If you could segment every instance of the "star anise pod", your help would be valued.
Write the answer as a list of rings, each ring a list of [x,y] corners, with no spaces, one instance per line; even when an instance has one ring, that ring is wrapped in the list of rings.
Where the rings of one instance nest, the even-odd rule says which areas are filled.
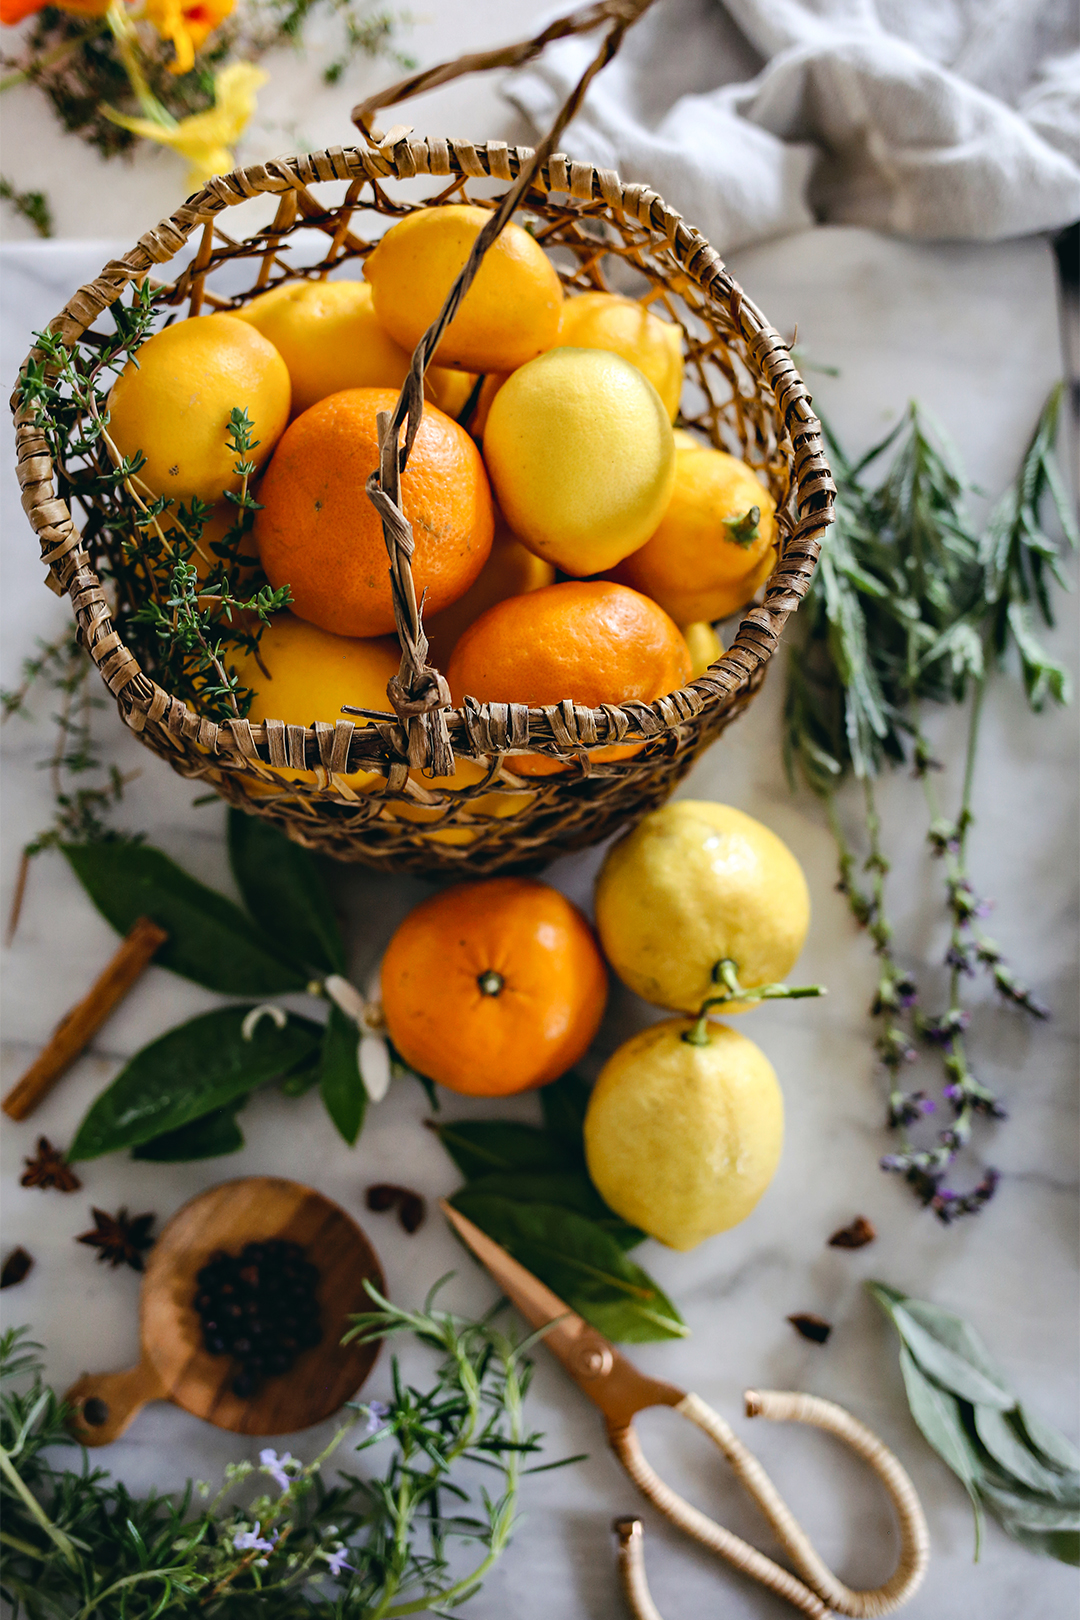
[[[24,1158],[26,1169],[20,1178],[21,1184],[26,1187],[38,1187],[44,1190],[53,1187],[64,1193],[79,1190],[81,1182],[64,1158],[62,1150],[53,1148],[48,1138],[42,1136],[38,1138],[36,1158]]]
[[[137,1271],[144,1271],[142,1251],[152,1246],[154,1240],[149,1233],[156,1218],[154,1213],[146,1213],[136,1217],[129,1217],[125,1207],[114,1217],[92,1205],[95,1229],[78,1236],[75,1241],[95,1247],[99,1250],[96,1259],[115,1268],[125,1263]]]

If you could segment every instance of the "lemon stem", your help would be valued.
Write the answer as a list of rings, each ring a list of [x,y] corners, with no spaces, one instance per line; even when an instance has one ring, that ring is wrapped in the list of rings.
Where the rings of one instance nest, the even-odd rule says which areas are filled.
[[[502,975],[495,970],[491,969],[484,971],[477,976],[477,983],[482,995],[493,997],[498,996],[504,986],[505,981]]]
[[[705,999],[694,1023],[682,1036],[682,1040],[691,1045],[700,1046],[708,1045],[711,1038],[708,1027],[710,1009],[734,1002],[745,1004],[774,999],[803,999],[827,994],[826,987],[819,985],[789,986],[783,983],[771,983],[747,989],[741,986],[738,977],[738,965],[732,958],[723,958],[714,965],[711,976],[713,982],[723,987],[722,993]]]
[[[741,517],[728,517],[721,520],[728,531],[727,538],[746,550],[759,536],[759,527],[761,514],[759,506],[754,505]]]

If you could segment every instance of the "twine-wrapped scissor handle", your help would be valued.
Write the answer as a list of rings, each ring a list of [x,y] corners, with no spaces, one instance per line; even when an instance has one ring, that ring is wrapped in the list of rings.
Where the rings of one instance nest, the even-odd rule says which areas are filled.
[[[723,1419],[695,1395],[689,1394],[674,1408],[709,1435],[731,1465],[741,1484],[759,1505],[804,1581],[686,1502],[659,1478],[645,1459],[632,1425],[611,1432],[612,1448],[635,1484],[668,1520],[814,1620],[826,1620],[832,1611],[866,1620],[895,1611],[913,1595],[923,1580],[929,1554],[929,1534],[919,1500],[905,1469],[874,1433],[834,1403],[800,1393],[747,1391],[747,1415],[807,1423],[833,1433],[863,1458],[880,1478],[898,1513],[901,1546],[896,1571],[879,1589],[854,1591],[832,1575],[764,1470]],[[627,1598],[636,1620],[660,1620],[646,1587],[640,1543],[623,1542],[620,1559]]]

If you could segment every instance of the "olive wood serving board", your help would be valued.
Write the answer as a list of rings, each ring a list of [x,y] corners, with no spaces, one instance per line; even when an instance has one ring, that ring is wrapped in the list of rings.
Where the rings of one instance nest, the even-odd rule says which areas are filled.
[[[148,1400],[167,1400],[219,1427],[243,1434],[265,1436],[297,1431],[331,1416],[360,1388],[376,1359],[378,1344],[340,1346],[350,1316],[373,1306],[363,1284],[368,1280],[384,1293],[381,1266],[367,1238],[347,1212],[314,1190],[287,1179],[258,1176],[223,1182],[191,1199],[170,1219],[148,1256],[141,1294],[140,1317],[142,1356],[138,1366],[114,1373],[84,1374],[67,1393],[73,1434],[86,1446],[103,1446],[118,1437]],[[267,1377],[253,1398],[238,1398],[230,1388],[238,1366],[228,1355],[212,1355],[203,1348],[200,1321],[194,1306],[197,1273],[217,1249],[236,1254],[247,1242],[284,1239],[301,1245],[321,1273],[316,1291],[324,1337],[319,1345],[303,1352],[288,1373]]]

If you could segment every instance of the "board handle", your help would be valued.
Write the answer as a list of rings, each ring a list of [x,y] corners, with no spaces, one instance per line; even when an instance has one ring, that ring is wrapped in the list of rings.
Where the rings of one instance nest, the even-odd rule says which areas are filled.
[[[85,1374],[67,1391],[64,1400],[71,1410],[68,1421],[71,1432],[84,1446],[93,1447],[109,1444],[123,1433],[137,1414],[148,1401],[164,1398],[166,1391],[151,1363],[145,1359],[134,1367],[113,1373]]]

